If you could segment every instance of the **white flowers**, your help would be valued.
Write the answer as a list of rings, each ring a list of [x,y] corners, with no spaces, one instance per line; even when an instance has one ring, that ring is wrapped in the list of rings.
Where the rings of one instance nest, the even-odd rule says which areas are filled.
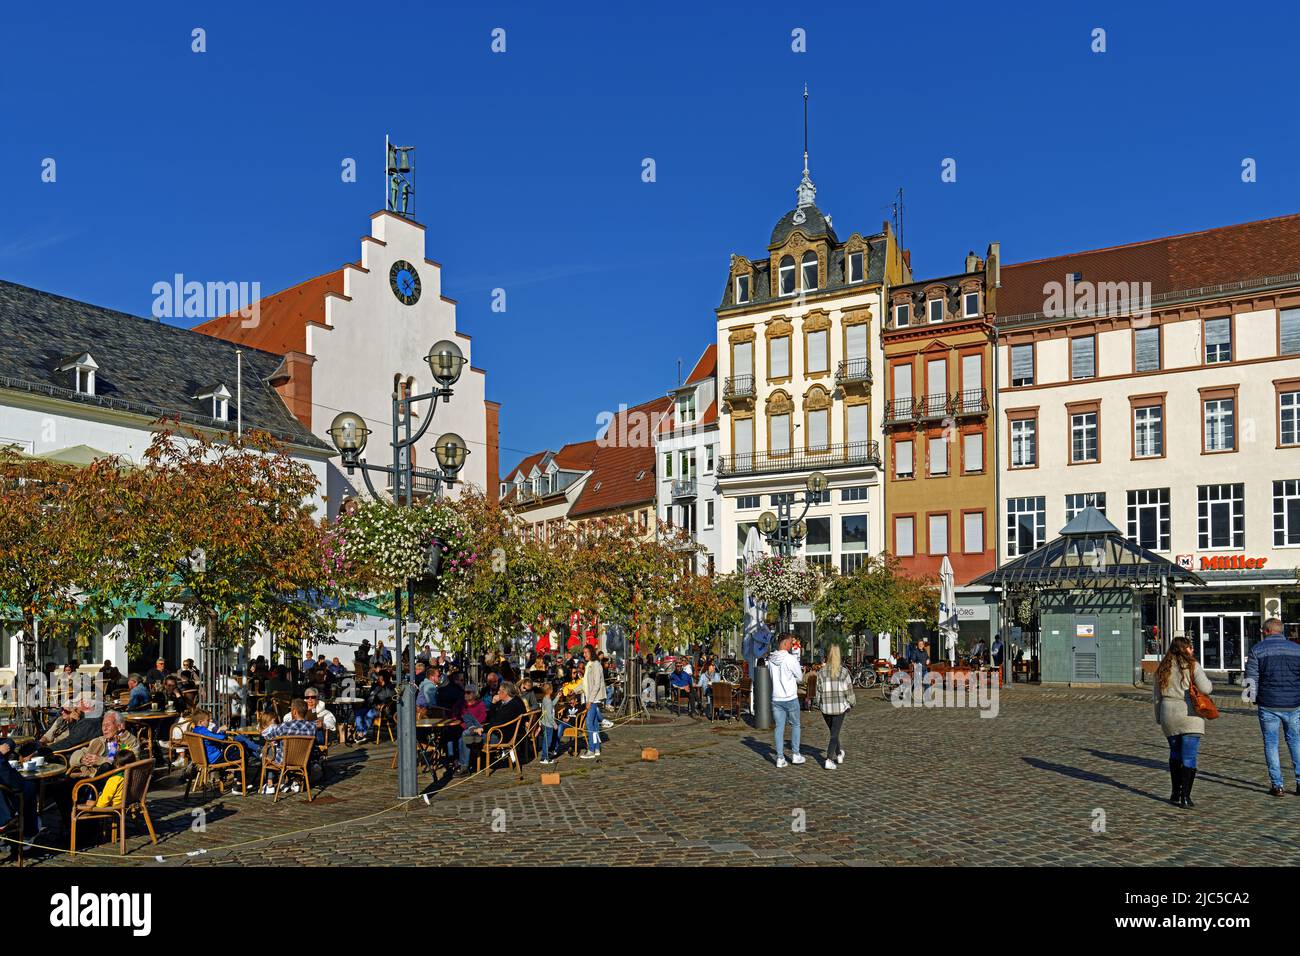
[[[745,586],[757,601],[772,604],[789,603],[805,603],[816,598],[822,580],[817,570],[806,565],[800,559],[775,555],[764,555],[750,562],[745,569]]]

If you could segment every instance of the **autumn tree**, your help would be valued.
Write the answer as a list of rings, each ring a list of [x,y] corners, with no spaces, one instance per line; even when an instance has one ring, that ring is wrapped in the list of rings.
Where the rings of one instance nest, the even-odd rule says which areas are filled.
[[[850,574],[833,576],[814,607],[817,620],[838,627],[842,636],[864,637],[884,633],[895,635],[906,635],[909,622],[920,619],[934,625],[937,621],[938,579],[912,576],[902,573],[898,559],[889,554],[870,557]]]

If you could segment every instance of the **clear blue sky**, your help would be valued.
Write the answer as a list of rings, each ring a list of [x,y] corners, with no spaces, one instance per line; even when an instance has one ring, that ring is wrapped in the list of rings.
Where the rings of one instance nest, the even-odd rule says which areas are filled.
[[[5,4],[0,10],[0,277],[147,316],[153,284],[178,272],[200,279],[259,281],[268,293],[353,260],[370,213],[381,206],[383,136],[418,146],[417,218],[428,226],[428,255],[444,264],[444,284],[502,411],[502,468],[531,450],[595,436],[598,413],[663,393],[711,340],[730,253],[762,255],[773,223],[792,206],[800,169],[802,83],[812,88],[812,171],[820,203],[842,235],[878,230],[897,187],[906,189],[905,237],[919,276],[956,272],[966,251],[999,239],[1008,262],[1300,211],[1300,127],[1296,123],[1295,39],[1300,18],[1288,5],[1131,2],[619,4],[317,3]],[[342,158],[358,159],[358,183],[340,181]],[[1241,183],[1242,158],[1258,160],[1258,183]],[[42,158],[57,159],[57,184],[40,182]],[[492,288],[507,289],[508,312],[490,311]],[[207,53],[191,53],[190,30],[207,30]],[[506,29],[507,53],[490,52],[490,30]],[[1107,53],[1090,52],[1092,28],[1107,30]],[[957,159],[957,183],[939,181],[944,157]],[[657,183],[641,182],[642,158],[656,159]],[[807,30],[807,53],[791,52],[792,29]]]

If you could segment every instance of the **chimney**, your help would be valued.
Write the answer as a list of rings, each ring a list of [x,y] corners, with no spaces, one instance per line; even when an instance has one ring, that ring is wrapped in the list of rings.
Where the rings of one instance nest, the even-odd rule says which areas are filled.
[[[969,250],[965,260],[965,272],[969,274],[978,271],[982,268],[982,263],[979,258],[975,254],[973,250]]]
[[[268,380],[275,388],[289,410],[306,428],[311,429],[312,421],[312,367],[316,359],[307,353],[296,351],[289,351],[284,354],[281,364]]]

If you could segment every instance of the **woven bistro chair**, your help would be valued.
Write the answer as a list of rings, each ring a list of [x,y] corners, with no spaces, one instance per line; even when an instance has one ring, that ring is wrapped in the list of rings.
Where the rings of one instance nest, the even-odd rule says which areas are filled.
[[[583,708],[578,714],[572,725],[563,729],[560,742],[562,751],[564,741],[572,737],[574,741],[574,755],[577,755],[579,742],[587,742],[586,723],[588,708]]]
[[[258,789],[263,792],[268,770],[278,772],[273,803],[277,801],[290,776],[295,775],[301,776],[309,802],[313,801],[308,769],[316,739],[314,735],[284,735],[268,740],[262,753],[261,770]],[[275,754],[278,744],[282,753],[278,759]]]
[[[189,796],[193,789],[209,787],[215,782],[219,789],[224,789],[220,774],[228,769],[238,776],[241,792],[247,790],[247,763],[244,745],[237,740],[214,741],[222,750],[222,758],[214,762],[209,762],[205,742],[209,739],[187,731],[183,736],[183,742],[187,748],[193,773],[187,780],[185,795]]]
[[[17,866],[22,868],[24,860],[24,848],[23,835],[25,803],[25,798],[22,790],[14,790],[0,783],[0,799],[10,798],[10,802],[14,808],[14,814],[10,821],[0,827],[0,836],[15,848]]]
[[[504,755],[510,755],[522,780],[522,771],[517,751],[526,714],[520,716],[504,724],[492,727],[487,730],[478,757],[480,769],[485,769],[490,777],[494,763]]]
[[[740,711],[739,703],[736,693],[736,688],[728,682],[716,682],[710,685],[713,696],[713,712],[715,717],[724,714],[732,718],[738,718]]]
[[[153,759],[143,759],[78,782],[73,785],[70,822],[71,831],[69,848],[71,857],[76,854],[78,822],[88,820],[108,820],[116,831],[121,856],[126,854],[126,828],[128,820],[136,816],[142,817],[153,845],[158,843],[146,803],[153,767]],[[81,800],[97,798],[105,782],[120,771],[124,776],[122,805],[102,807],[82,805]],[[90,794],[83,795],[87,789]]]
[[[395,704],[390,700],[378,708],[374,724],[375,740],[376,745],[380,742],[382,733],[387,730],[390,743],[395,740],[393,730],[395,723]]]

